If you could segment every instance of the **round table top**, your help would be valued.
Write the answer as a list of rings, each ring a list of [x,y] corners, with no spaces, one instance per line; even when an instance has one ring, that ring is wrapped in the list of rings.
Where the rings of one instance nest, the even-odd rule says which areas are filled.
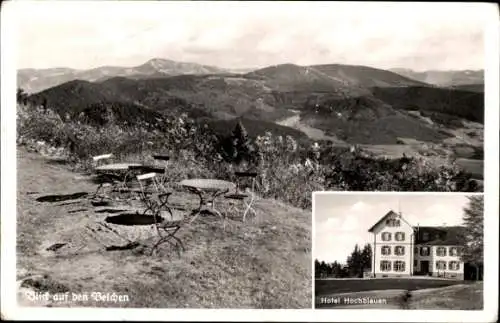
[[[180,185],[187,187],[195,188],[203,190],[219,191],[226,190],[230,190],[235,188],[237,186],[233,183],[228,181],[213,179],[190,179],[179,182]]]
[[[141,164],[137,163],[115,163],[113,164],[109,164],[100,166],[95,168],[96,171],[110,171],[123,170],[127,170],[130,168],[128,167],[134,166],[132,167],[142,166]]]

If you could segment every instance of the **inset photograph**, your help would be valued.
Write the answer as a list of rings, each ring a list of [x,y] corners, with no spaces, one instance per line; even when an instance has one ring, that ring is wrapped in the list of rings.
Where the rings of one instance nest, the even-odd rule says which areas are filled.
[[[368,193],[316,192],[313,197],[313,243],[315,308],[344,309],[378,308],[383,309],[461,310],[483,310],[483,194],[433,193]]]

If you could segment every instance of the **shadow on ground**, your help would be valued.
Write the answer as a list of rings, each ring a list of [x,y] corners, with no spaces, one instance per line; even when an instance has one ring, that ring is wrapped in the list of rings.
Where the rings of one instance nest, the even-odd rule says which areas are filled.
[[[79,199],[88,196],[88,192],[78,192],[76,193],[71,194],[53,195],[48,195],[37,198],[36,201],[41,202],[49,202],[51,203],[65,201]]]

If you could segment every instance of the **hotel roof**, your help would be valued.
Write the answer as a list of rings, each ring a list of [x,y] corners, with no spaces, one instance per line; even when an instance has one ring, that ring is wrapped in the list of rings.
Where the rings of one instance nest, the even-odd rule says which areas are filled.
[[[463,244],[465,231],[465,227],[461,226],[427,226],[423,227],[415,227],[416,234],[416,238],[415,245],[459,245]],[[425,241],[421,238],[424,232],[428,232],[430,239]]]

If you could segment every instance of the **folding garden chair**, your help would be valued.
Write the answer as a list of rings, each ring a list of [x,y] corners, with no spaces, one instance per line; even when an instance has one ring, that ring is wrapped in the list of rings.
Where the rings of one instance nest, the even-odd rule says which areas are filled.
[[[132,191],[131,183],[138,171],[151,171],[144,168],[148,167],[137,163],[119,163],[115,164],[99,165],[100,162],[112,158],[113,154],[107,154],[93,157],[95,163],[94,170],[97,174],[95,180],[99,184],[93,197],[94,200],[98,195],[99,191],[105,187],[111,187],[110,193],[115,193],[119,194],[115,198],[122,200],[128,200],[131,196],[131,189]],[[108,194],[101,195],[101,201],[105,197],[112,197]]]
[[[113,157],[113,154],[109,153],[111,154],[106,154],[95,156],[93,158],[94,163],[94,167],[96,167],[103,163],[105,161],[103,160],[108,160]]]
[[[95,199],[103,188],[113,186],[117,184],[117,182],[121,182],[121,177],[113,174],[98,174],[95,181],[99,184],[92,198]],[[109,163],[109,159],[113,158],[113,154],[104,154],[92,157],[93,161],[93,167],[96,168],[104,164]],[[104,194],[101,198],[102,199],[104,198]]]
[[[163,169],[162,173],[163,175],[158,177],[157,183],[158,182],[164,189],[166,185],[167,187],[168,185],[168,178],[167,174],[168,166],[168,161],[170,160],[170,156],[165,154],[155,154],[151,156],[156,162],[158,165],[159,163],[158,167],[162,167]]]
[[[171,191],[165,191],[157,179],[157,173],[146,173],[148,174],[138,175],[137,177],[140,187],[141,201],[144,203],[145,207],[143,214],[148,214],[152,216],[154,220],[154,224],[159,238],[151,249],[151,256],[156,251],[159,246],[165,243],[171,244],[176,250],[180,257],[180,252],[185,250],[184,246],[180,238],[176,236],[180,229],[185,225],[192,222],[191,218],[184,215],[178,216],[174,216],[174,212],[175,208],[168,205],[168,199],[173,192]],[[149,187],[154,187],[154,190],[148,189],[148,185],[146,183],[150,181]]]
[[[241,211],[240,208],[243,207],[244,208],[243,215],[243,221],[245,221],[246,215],[251,211],[256,217],[256,211],[252,206],[255,200],[255,186],[257,174],[256,172],[235,172],[234,174],[236,177],[236,191],[225,195],[225,198],[231,201],[230,206],[230,210],[236,210]]]

